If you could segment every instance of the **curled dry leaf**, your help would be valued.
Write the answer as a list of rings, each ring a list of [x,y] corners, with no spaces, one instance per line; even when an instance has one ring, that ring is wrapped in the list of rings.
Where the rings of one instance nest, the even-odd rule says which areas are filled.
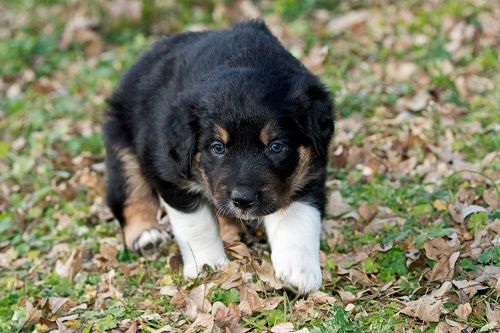
[[[456,316],[465,321],[467,320],[469,316],[472,312],[472,308],[469,302],[464,304],[460,304],[454,312]]]
[[[68,279],[72,280],[77,273],[81,270],[82,266],[82,249],[75,249],[68,258],[64,264],[59,260],[56,262],[55,271],[59,276],[68,278]]]
[[[445,281],[441,286],[440,288],[432,292],[430,296],[434,297],[437,299],[439,299],[446,295],[451,289],[452,287],[452,283],[448,281]]]
[[[437,300],[431,296],[424,296],[419,299],[415,301],[411,301],[406,303],[406,307],[401,310],[400,312],[407,315],[411,317],[418,318],[425,322],[439,322],[440,317],[442,313],[442,300]]]
[[[357,298],[357,297],[350,292],[348,291],[339,290],[338,292],[340,296],[343,303],[351,303],[358,299]]]
[[[227,247],[227,252],[233,256],[235,258],[240,260],[244,258],[250,258],[251,256],[247,246],[243,243],[239,242],[236,242]]]
[[[487,213],[488,212],[487,209],[481,206],[475,205],[464,206],[461,212],[461,220],[463,221],[468,217],[473,214],[483,212]]]
[[[454,252],[449,258],[445,257],[440,259],[436,264],[429,275],[429,279],[431,282],[436,281],[441,281],[452,278],[454,273],[454,268],[457,260],[461,252]]]
[[[485,190],[483,194],[483,198],[484,200],[492,210],[498,209],[500,206],[500,197],[495,191],[491,190]]]
[[[265,260],[264,259],[260,265],[256,263],[254,264],[255,270],[260,279],[274,289],[282,289],[282,284],[275,276],[274,268],[273,268],[272,264]]]
[[[437,261],[441,258],[445,257],[449,257],[453,253],[460,249],[460,243],[456,238],[452,238],[449,242],[443,238],[435,238],[425,242],[424,245],[424,250],[425,248],[427,258],[432,260]]]
[[[486,302],[486,316],[490,323],[492,323],[494,328],[500,328],[500,308],[498,305]]]
[[[53,315],[54,314],[69,300],[69,298],[57,297],[56,297],[50,297],[49,300],[49,307]]]

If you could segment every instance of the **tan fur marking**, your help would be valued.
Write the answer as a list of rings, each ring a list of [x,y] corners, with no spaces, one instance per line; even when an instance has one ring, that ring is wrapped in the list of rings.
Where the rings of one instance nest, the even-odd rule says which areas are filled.
[[[157,227],[159,227],[156,217],[158,206],[156,198],[152,198],[153,200],[145,201],[147,200],[138,201],[127,204],[124,210],[124,217],[126,222],[123,231],[126,245],[131,249],[133,249],[133,245],[135,241],[145,230]]]
[[[276,134],[276,129],[275,124],[271,122],[272,123],[267,123],[262,129],[260,133],[260,138],[261,142],[265,144],[265,145],[269,144]]]
[[[229,134],[225,129],[220,126],[216,124],[215,127],[215,131],[217,138],[223,142],[225,144],[227,144],[229,141]]]
[[[298,165],[296,169],[291,177],[290,195],[292,195],[302,188],[310,178],[310,172],[309,172],[312,160],[313,155],[310,147],[301,146],[299,149],[299,161]]]
[[[144,231],[155,227],[159,227],[156,216],[158,211],[159,205],[158,200],[145,180],[136,156],[130,150],[119,150],[117,154],[123,164],[124,171],[126,178],[128,192],[124,210],[124,216],[125,222],[123,230],[126,245],[131,249],[134,242],[140,235]]]

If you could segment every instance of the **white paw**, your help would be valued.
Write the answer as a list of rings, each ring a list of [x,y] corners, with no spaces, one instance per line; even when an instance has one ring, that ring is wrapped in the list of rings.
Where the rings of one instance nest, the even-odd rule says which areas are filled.
[[[133,250],[142,255],[143,256],[150,256],[163,248],[170,237],[167,232],[161,229],[155,228],[151,228],[153,229],[148,229],[142,232],[137,239],[133,242]]]
[[[307,251],[301,252],[288,249],[288,251],[282,250],[274,250],[271,256],[276,276],[283,284],[286,288],[291,290],[300,295],[305,295],[317,291],[321,287],[322,281],[322,275],[318,255],[314,255]]]
[[[220,253],[216,253],[217,251],[212,251],[208,250],[204,253],[197,253],[196,258],[191,255],[186,258],[183,257],[183,274],[185,278],[192,279],[196,278],[203,270],[203,266],[207,265],[214,269],[217,269],[224,265],[229,261],[227,257],[224,252]]]

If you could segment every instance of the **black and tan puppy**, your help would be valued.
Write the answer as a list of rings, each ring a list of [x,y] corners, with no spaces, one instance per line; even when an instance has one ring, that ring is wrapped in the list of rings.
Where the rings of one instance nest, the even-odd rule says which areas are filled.
[[[333,130],[332,103],[328,93],[318,79],[285,49],[262,22],[253,21],[237,25],[227,30],[178,34],[158,42],[125,74],[110,100],[104,129],[108,169],[107,202],[121,224],[127,246],[143,255],[155,251],[163,244],[167,236],[158,226],[156,216],[160,203],[164,205],[171,221],[173,232],[182,253],[185,277],[195,277],[205,263],[215,268],[227,261],[215,218],[217,214],[244,220],[263,220],[272,251],[272,260],[277,277],[287,286],[302,294],[318,290],[322,279],[319,258],[321,220],[324,208],[327,149]]]

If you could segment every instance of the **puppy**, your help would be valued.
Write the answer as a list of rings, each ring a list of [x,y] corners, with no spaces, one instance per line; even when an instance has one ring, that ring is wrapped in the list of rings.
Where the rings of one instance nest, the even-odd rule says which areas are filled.
[[[333,131],[332,101],[329,94],[319,80],[314,76],[280,44],[262,21],[240,23],[228,30],[182,33],[160,41],[142,56],[123,77],[111,98],[103,130],[107,153],[107,203],[121,224],[126,245],[141,254],[150,254],[161,247],[168,237],[159,227],[156,216],[160,203],[166,208],[183,260],[184,277],[195,278],[205,264],[215,268],[227,262],[216,221],[216,216],[263,221],[272,251],[272,261],[277,277],[289,288],[303,295],[318,290],[322,281],[319,253],[321,223],[325,202],[325,184],[328,145]]]

